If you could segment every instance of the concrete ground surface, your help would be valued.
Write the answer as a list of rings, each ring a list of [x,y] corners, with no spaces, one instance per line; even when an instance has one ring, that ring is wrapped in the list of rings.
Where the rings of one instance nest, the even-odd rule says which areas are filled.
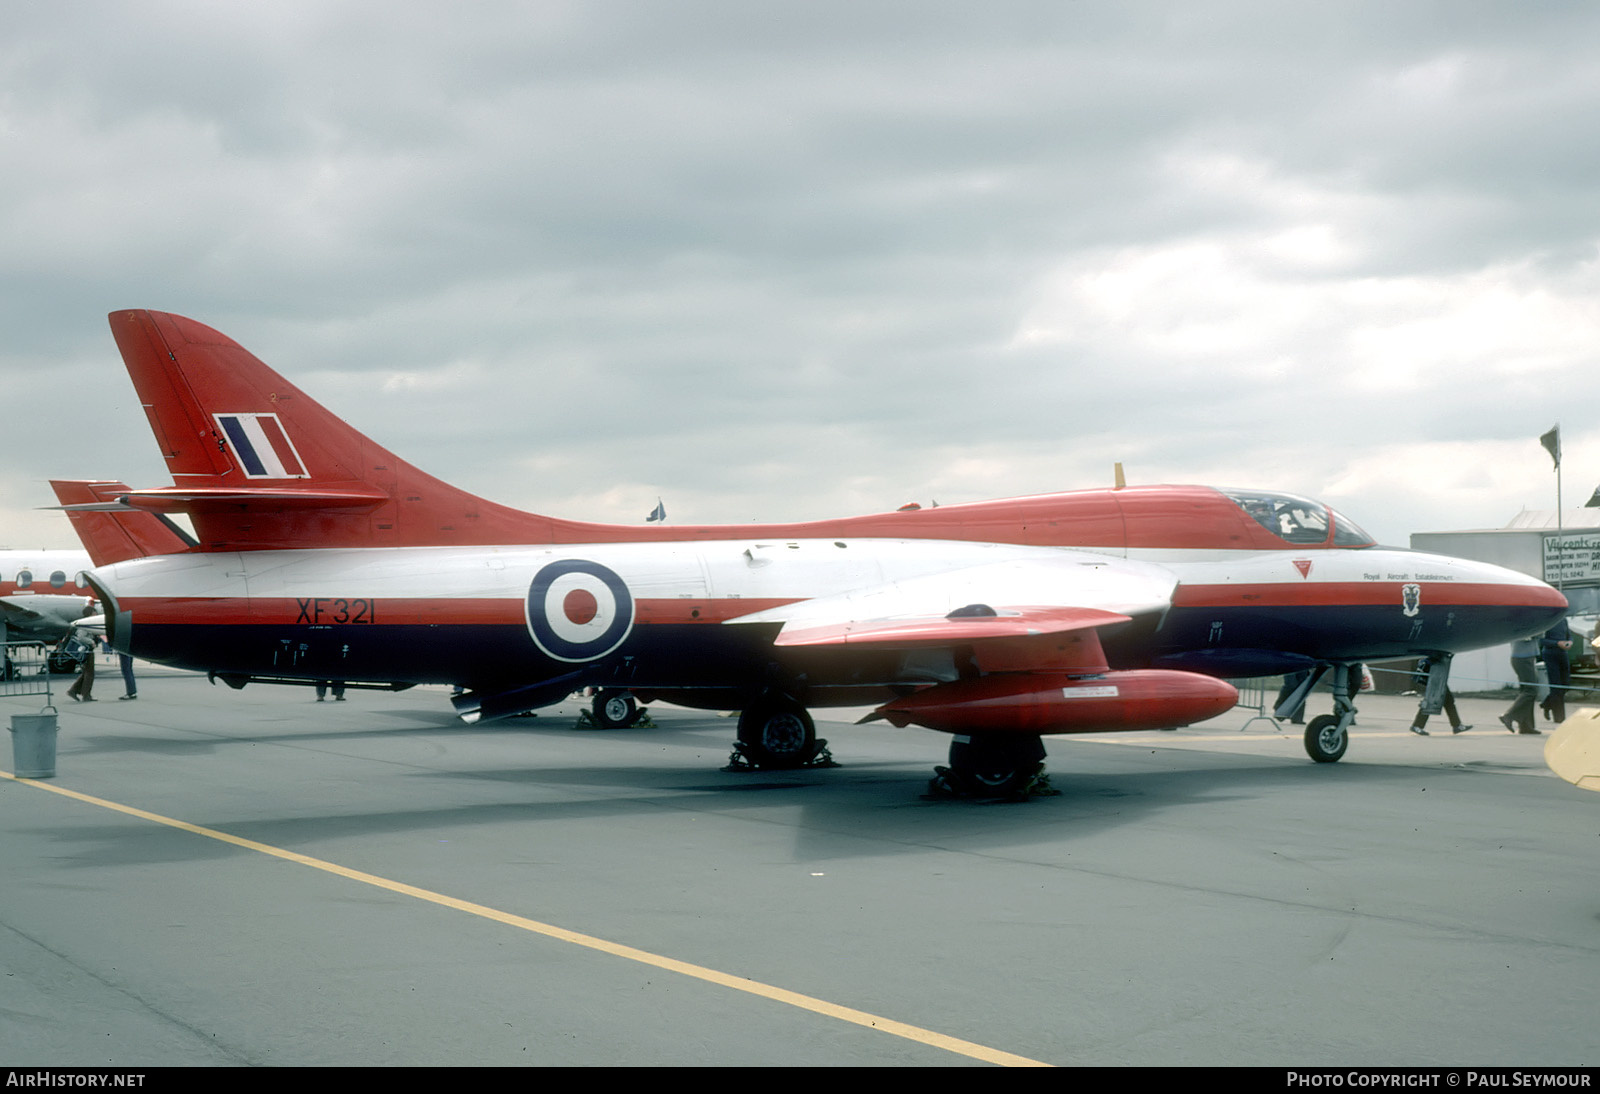
[[[860,712],[818,714],[840,768],[773,773],[726,773],[731,719],[658,705],[655,728],[575,731],[576,702],[524,719],[470,728],[452,718],[444,691],[350,692],[349,702],[316,704],[309,689],[255,686],[236,693],[193,676],[146,671],[137,702],[121,702],[114,670],[91,705],[62,702],[57,778],[0,782],[0,1065],[986,1065],[1593,1065],[1600,1061],[1594,984],[1600,967],[1600,798],[1548,774],[1539,738],[1508,735],[1495,719],[1507,700],[1462,699],[1471,733],[1420,738],[1406,732],[1415,699],[1364,696],[1348,756],[1338,765],[1311,764],[1298,737],[1240,712],[1179,732],[1048,738],[1054,796],[1019,804],[929,801],[919,796],[948,739],[922,730],[848,725]],[[32,713],[38,701],[10,697],[0,714]]]

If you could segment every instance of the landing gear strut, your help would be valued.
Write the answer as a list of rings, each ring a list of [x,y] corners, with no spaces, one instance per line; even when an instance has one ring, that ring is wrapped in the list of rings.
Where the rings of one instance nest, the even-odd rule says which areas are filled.
[[[1332,686],[1334,709],[1332,714],[1318,716],[1310,721],[1305,732],[1304,743],[1308,755],[1317,763],[1334,763],[1342,758],[1348,746],[1348,730],[1357,712],[1351,697],[1350,682],[1360,678],[1353,675],[1359,667],[1349,664],[1335,664],[1333,668]]]
[[[950,748],[950,767],[936,767],[936,776],[930,781],[927,796],[931,798],[965,797],[1021,801],[1033,796],[1053,795],[1044,772],[1045,749],[1040,736],[1014,733],[975,733],[953,737]]]

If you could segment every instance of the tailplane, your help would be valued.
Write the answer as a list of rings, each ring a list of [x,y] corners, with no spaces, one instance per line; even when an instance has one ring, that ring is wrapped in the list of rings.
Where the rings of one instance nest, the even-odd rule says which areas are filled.
[[[50,484],[93,563],[97,567],[138,558],[183,552],[197,547],[196,541],[166,516],[133,508],[121,500],[131,489],[119,481],[51,480]]]

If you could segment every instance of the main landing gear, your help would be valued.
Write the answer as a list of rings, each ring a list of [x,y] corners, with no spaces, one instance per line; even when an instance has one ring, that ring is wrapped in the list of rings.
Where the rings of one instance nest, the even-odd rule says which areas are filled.
[[[1044,773],[1045,748],[1038,734],[981,732],[952,737],[948,767],[937,767],[926,797],[1018,800],[1054,794]],[[824,740],[817,737],[811,716],[799,701],[787,695],[771,693],[745,707],[739,717],[737,739],[726,771],[771,770],[836,766]]]
[[[603,688],[595,691],[589,708],[580,712],[574,728],[586,729],[654,728],[655,724],[647,711],[629,690],[617,688]]]
[[[1055,795],[1044,772],[1045,749],[1040,736],[1020,733],[974,733],[953,736],[949,752],[950,767],[938,767],[925,796],[930,799],[973,798],[1024,801],[1030,797]]]
[[[726,770],[762,769],[766,770],[837,766],[826,747],[827,742],[816,737],[814,722],[804,706],[788,696],[765,696],[742,711],[739,716],[737,738]]]
[[[634,696],[628,691],[620,689],[600,689],[593,699],[591,715],[596,724],[603,728],[624,728],[632,725],[638,720],[640,711]]]

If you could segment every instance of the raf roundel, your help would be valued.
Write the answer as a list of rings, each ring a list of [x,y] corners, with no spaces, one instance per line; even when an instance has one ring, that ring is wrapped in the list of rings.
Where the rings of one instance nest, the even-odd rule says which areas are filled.
[[[551,658],[568,662],[588,662],[605,656],[619,647],[631,631],[634,616],[632,598],[624,582],[615,572],[600,564],[580,559],[565,559],[545,564],[534,577],[527,597],[527,618],[529,630],[537,646]]]

